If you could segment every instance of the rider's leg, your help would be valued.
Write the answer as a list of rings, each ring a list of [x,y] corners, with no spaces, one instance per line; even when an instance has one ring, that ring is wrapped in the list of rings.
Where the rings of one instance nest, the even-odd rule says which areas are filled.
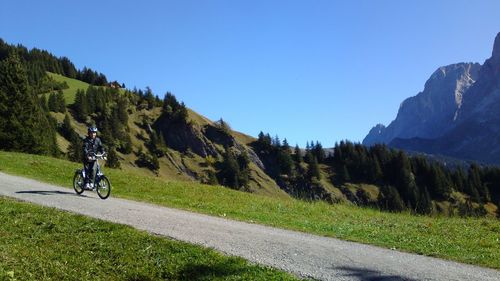
[[[83,163],[84,169],[84,188],[86,189],[90,189],[90,170],[91,170],[89,166],[90,166],[90,163],[88,161],[84,161]]]
[[[84,170],[85,174],[84,181],[85,184],[89,183],[89,163],[86,161],[85,160],[83,164],[84,166]]]
[[[97,161],[93,161],[93,163],[91,165],[91,181],[94,185],[95,183],[95,179],[97,171]]]

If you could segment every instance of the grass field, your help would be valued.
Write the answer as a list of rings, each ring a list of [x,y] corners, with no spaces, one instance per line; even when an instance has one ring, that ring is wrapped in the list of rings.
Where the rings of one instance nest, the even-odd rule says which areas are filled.
[[[167,181],[151,177],[146,177],[132,171],[127,172],[111,169],[104,169],[114,185],[112,196],[116,196],[214,215],[252,222],[364,243],[467,263],[500,269],[500,223],[499,219],[483,218],[459,218],[415,216],[405,213],[391,213],[344,204],[329,205],[323,202],[308,202],[291,199],[281,199],[241,192],[217,186],[211,186],[190,182]],[[0,171],[24,176],[59,185],[70,187],[73,173],[80,165],[62,160],[39,156],[6,152],[0,152]]]
[[[265,267],[253,265],[240,258],[224,256],[212,250],[180,242],[154,236],[130,227],[111,223],[76,215],[50,208],[30,204],[0,197],[0,271],[0,280],[178,280],[298,280],[289,274]]]
[[[65,100],[67,105],[74,103],[75,98],[77,90],[82,90],[86,91],[89,85],[88,83],[83,82],[79,80],[73,79],[57,74],[49,72],[46,73],[56,81],[61,82],[65,82],[68,84],[69,88],[63,90],[64,96],[65,96]]]

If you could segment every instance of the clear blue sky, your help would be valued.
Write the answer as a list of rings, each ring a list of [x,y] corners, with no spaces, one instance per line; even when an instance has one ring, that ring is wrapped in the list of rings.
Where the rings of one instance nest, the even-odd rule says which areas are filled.
[[[326,1],[242,1],[237,0],[215,1],[206,0],[192,1],[45,1],[3,0],[0,9],[0,37],[8,42],[48,50],[57,56],[67,56],[80,68],[87,66],[106,74],[108,79],[123,82],[129,87],[144,88],[149,85],[160,98],[169,90],[189,107],[213,120],[224,118],[235,129],[254,136],[261,130],[287,139],[292,145],[299,144],[302,148],[308,140],[319,140],[326,148],[343,139],[361,141],[372,126],[378,123],[387,124],[395,118],[399,105],[404,99],[421,91],[427,78],[440,66],[461,62],[482,62],[490,56],[494,38],[500,30],[500,1],[434,0]]]

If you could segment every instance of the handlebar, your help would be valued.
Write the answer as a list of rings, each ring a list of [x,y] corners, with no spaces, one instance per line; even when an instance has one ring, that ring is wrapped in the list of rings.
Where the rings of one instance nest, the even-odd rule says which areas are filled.
[[[98,159],[107,160],[107,153],[105,152],[101,154],[97,154],[93,153],[87,156],[90,157],[90,160],[96,160]]]

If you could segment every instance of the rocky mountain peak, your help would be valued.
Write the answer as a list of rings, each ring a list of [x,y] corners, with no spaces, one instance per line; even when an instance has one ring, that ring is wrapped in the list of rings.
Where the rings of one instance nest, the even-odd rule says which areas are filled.
[[[500,32],[499,32],[496,37],[494,43],[494,45],[492,53],[492,58],[497,59],[495,60],[500,60]]]
[[[371,141],[385,142],[391,147],[434,154],[444,155],[463,159],[485,161],[483,162],[500,164],[500,142],[498,136],[500,136],[500,33],[498,33],[494,41],[492,56],[486,60],[482,66],[478,64],[457,64],[438,69],[426,83],[424,90],[416,96],[405,100],[395,120],[380,134],[375,134],[376,130],[372,130],[365,139]]]
[[[456,112],[462,105],[463,96],[470,86],[474,83],[477,78],[481,65],[477,63],[459,63],[441,67],[434,71],[426,83],[423,91],[414,96],[403,101],[400,106],[396,119],[386,127],[379,125],[374,127],[363,141],[364,145],[372,145],[376,143],[389,143],[395,138],[410,138],[414,137],[429,138],[437,137],[443,134],[446,129],[450,127],[456,118]]]

